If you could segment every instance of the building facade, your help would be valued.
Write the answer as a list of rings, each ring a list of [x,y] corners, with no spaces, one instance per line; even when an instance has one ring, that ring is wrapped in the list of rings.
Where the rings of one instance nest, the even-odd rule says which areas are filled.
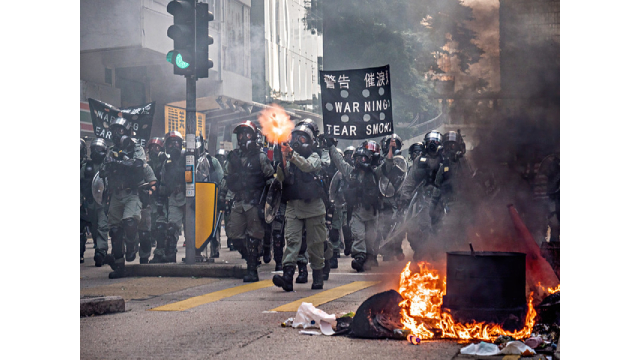
[[[173,40],[167,36],[167,30],[172,24],[172,15],[167,12],[167,5],[171,0],[83,0],[81,4],[80,76],[81,136],[93,137],[90,116],[86,102],[88,98],[104,101],[117,107],[127,107],[140,105],[153,101],[157,102],[151,136],[162,136],[165,132],[164,106],[171,105],[184,108],[186,93],[186,82],[184,76],[173,75],[173,66],[166,61],[166,54],[173,48]],[[250,22],[251,0],[208,0],[209,9],[215,16],[209,27],[209,34],[215,41],[209,47],[209,58],[215,63],[207,78],[197,80],[197,111],[206,113],[208,132],[205,137],[219,137],[220,123],[239,121],[249,113],[242,105],[252,103]]]

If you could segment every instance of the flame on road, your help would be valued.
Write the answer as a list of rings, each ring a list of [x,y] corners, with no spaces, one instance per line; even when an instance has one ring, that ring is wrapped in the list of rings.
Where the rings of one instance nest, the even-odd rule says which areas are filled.
[[[516,339],[528,338],[534,326],[536,313],[533,307],[533,295],[529,297],[525,326],[519,331],[512,332],[504,330],[500,325],[481,322],[480,323],[462,324],[455,322],[449,313],[442,310],[443,297],[446,293],[446,279],[441,279],[436,270],[429,268],[430,264],[426,262],[418,262],[420,271],[412,274],[410,268],[411,262],[408,262],[401,274],[399,292],[405,300],[400,302],[402,323],[411,333],[423,339],[431,339],[435,337],[457,339],[475,339],[492,341],[502,335],[511,336]]]
[[[272,104],[269,108],[264,109],[258,116],[258,118],[263,134],[270,143],[282,143],[288,141],[291,135],[291,132],[294,128],[294,123],[291,121],[289,116],[282,107],[276,104]]]

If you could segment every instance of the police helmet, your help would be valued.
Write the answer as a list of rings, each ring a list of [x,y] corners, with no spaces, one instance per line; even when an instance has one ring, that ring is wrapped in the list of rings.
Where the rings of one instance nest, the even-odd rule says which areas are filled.
[[[388,135],[384,137],[381,141],[381,147],[382,153],[386,155],[388,152],[391,139],[395,139],[396,146],[395,150],[399,152],[402,148],[402,140],[398,135],[394,133],[395,134]]]
[[[349,147],[345,148],[344,153],[345,156],[351,155],[355,152],[356,148],[353,146],[347,146]]]
[[[355,151],[353,155],[354,162],[356,167],[363,169],[367,169],[372,166],[373,158],[373,152],[369,149],[363,146],[359,146]]]
[[[296,126],[303,125],[309,125],[312,130],[314,137],[317,138],[319,134],[319,129],[317,125],[312,119],[307,118],[300,121],[296,124]]]
[[[289,143],[292,149],[301,155],[306,157],[310,155],[314,148],[315,142],[315,138],[312,127],[307,124],[301,124],[294,128],[291,134],[291,139]]]
[[[424,144],[426,153],[433,156],[441,152],[443,148],[443,139],[442,134],[434,130],[427,133],[424,138]]]
[[[257,148],[257,135],[259,131],[255,125],[249,119],[237,125],[234,129],[232,133],[236,134],[238,144],[241,149],[252,149]]]
[[[416,158],[422,154],[424,152],[425,148],[423,143],[415,143],[410,146],[408,151],[409,153],[409,158],[412,160]]]

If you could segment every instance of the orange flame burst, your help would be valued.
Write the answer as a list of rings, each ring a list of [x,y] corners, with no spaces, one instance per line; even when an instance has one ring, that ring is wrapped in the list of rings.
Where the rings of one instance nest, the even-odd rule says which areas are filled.
[[[533,307],[533,293],[529,298],[525,326],[519,331],[512,332],[504,330],[500,325],[483,323],[460,324],[454,321],[450,314],[441,310],[441,306],[443,302],[443,297],[446,293],[446,279],[441,280],[436,270],[429,268],[429,262],[419,262],[420,273],[411,273],[409,261],[401,274],[399,292],[404,300],[400,302],[402,322],[405,328],[413,334],[423,339],[431,339],[436,337],[436,333],[440,333],[439,337],[457,339],[474,339],[492,341],[503,335],[512,337],[516,339],[521,339],[529,337],[535,323],[536,312]]]
[[[272,104],[269,108],[264,109],[258,116],[258,119],[262,129],[262,133],[270,143],[282,143],[288,141],[291,135],[294,125],[289,116],[284,109],[276,104]]]
[[[554,294],[560,291],[560,284],[558,284],[557,287],[553,288],[547,288],[547,292],[550,294]]]

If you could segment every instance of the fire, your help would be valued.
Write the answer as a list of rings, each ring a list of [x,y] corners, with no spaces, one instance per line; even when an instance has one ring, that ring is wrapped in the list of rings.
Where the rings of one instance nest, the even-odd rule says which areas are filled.
[[[560,284],[558,284],[557,287],[553,288],[547,288],[547,292],[550,294],[554,294],[560,291]]]
[[[533,307],[533,295],[529,297],[527,314],[524,328],[515,332],[505,331],[500,325],[483,323],[460,324],[454,321],[450,314],[441,310],[441,306],[443,302],[443,297],[446,293],[446,279],[440,280],[437,270],[431,269],[428,262],[418,262],[420,271],[412,274],[409,261],[401,274],[399,292],[404,299],[399,305],[401,309],[401,320],[405,328],[413,334],[423,339],[431,339],[436,337],[458,339],[475,339],[492,341],[502,335],[510,336],[516,339],[528,338],[534,326],[536,313]]]
[[[291,132],[294,128],[294,124],[290,119],[288,114],[284,110],[284,109],[276,104],[272,104],[270,108],[267,108],[260,112],[258,119],[262,129],[262,133],[270,143],[282,143],[289,140]]]

